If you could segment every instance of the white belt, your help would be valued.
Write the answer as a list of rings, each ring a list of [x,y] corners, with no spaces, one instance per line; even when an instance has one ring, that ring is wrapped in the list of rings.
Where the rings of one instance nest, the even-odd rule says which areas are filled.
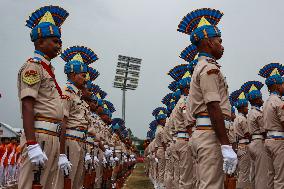
[[[41,129],[53,132],[59,132],[59,130],[60,124],[56,123],[54,123],[43,121],[35,121],[34,124],[35,129]]]
[[[249,140],[247,139],[242,139],[238,141],[240,142],[238,143],[242,144],[249,143]]]
[[[114,150],[114,147],[110,147],[110,150]]]
[[[282,131],[268,131],[267,133],[267,137],[270,138],[284,138],[284,132]]]
[[[116,153],[121,153],[121,150],[116,149],[115,152]]]
[[[209,117],[200,117],[196,119],[196,126],[211,126],[212,125],[211,121]]]
[[[94,142],[94,138],[93,138],[89,136],[86,138],[86,142],[91,143],[95,145]]]
[[[189,138],[189,134],[187,133],[186,133],[181,132],[177,133],[177,138]]]
[[[75,130],[71,129],[66,129],[66,135],[70,137],[74,136],[73,137],[84,139],[83,138],[85,137],[85,133],[82,131]]]
[[[252,134],[252,140],[260,139],[264,139],[263,135],[258,134],[254,134],[253,136]]]

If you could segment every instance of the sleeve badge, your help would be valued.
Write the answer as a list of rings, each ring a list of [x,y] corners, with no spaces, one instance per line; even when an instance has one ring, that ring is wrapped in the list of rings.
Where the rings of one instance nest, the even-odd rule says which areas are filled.
[[[207,72],[208,75],[214,74],[217,74],[221,71],[218,69],[212,69],[208,71]]]
[[[37,83],[41,80],[40,78],[40,74],[35,70],[30,70],[26,71],[23,75],[23,82],[29,85],[33,85]]]

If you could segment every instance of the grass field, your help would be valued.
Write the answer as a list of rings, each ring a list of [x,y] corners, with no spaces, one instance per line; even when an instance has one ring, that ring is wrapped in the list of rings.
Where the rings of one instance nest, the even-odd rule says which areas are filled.
[[[126,182],[124,187],[122,188],[125,189],[154,189],[154,188],[151,182],[147,176],[145,175],[144,170],[144,164],[140,163],[136,165],[136,167],[131,175]]]

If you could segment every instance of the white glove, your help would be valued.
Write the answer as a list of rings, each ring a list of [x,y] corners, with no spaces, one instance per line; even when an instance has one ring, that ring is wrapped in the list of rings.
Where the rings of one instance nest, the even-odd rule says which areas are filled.
[[[112,150],[106,149],[105,152],[105,156],[108,157],[112,156],[113,154]]]
[[[110,163],[114,163],[114,158],[112,157],[110,157],[109,160]]]
[[[64,172],[64,175],[69,175],[69,174],[71,171],[71,167],[72,165],[69,160],[68,160],[66,155],[64,154],[60,154],[59,157],[58,165],[60,169]]]
[[[32,164],[37,165],[45,166],[44,165],[46,160],[47,161],[48,159],[46,155],[42,150],[39,144],[33,144],[35,145],[31,145],[27,146],[28,154],[30,160]]]
[[[134,155],[132,154],[129,156],[132,158],[134,158]]]
[[[155,157],[155,162],[158,163],[159,162],[158,158]]]
[[[100,162],[97,156],[94,156],[93,160],[96,165]]]
[[[233,150],[231,146],[227,145],[222,145],[221,148],[222,153],[224,162],[223,163],[223,171],[227,174],[231,174],[235,172],[236,168],[238,162],[237,155]]]
[[[117,162],[120,160],[118,159],[120,158],[116,157],[113,159]]]
[[[85,158],[85,167],[87,170],[89,166],[92,162],[92,159],[89,153],[86,153]]]
[[[105,157],[104,156],[102,162],[105,167],[107,163],[107,161]]]

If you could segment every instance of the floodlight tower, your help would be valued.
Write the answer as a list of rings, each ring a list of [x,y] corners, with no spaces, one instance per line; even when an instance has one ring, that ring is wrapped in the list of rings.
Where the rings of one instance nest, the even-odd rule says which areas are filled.
[[[118,61],[117,65],[115,78],[113,83],[115,88],[118,88],[122,90],[122,117],[125,122],[125,112],[126,106],[125,108],[126,98],[126,91],[129,90],[135,90],[138,86],[139,76],[140,72],[140,68],[142,59],[124,56],[123,55],[119,55],[118,57]]]

